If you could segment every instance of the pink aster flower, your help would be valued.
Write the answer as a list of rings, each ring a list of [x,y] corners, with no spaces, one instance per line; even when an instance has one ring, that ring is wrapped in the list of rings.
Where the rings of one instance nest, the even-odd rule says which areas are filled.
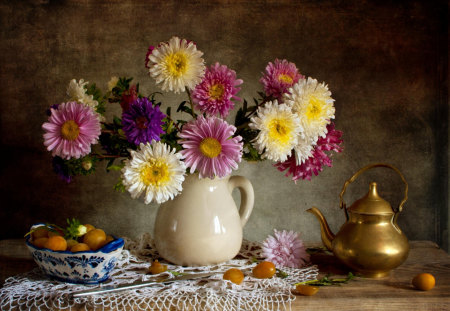
[[[342,132],[335,129],[334,123],[327,124],[327,134],[324,138],[320,136],[312,152],[312,156],[308,158],[300,165],[296,165],[295,155],[292,153],[285,162],[280,162],[273,165],[280,171],[288,170],[285,176],[292,175],[292,180],[295,182],[300,179],[304,179],[311,180],[313,173],[316,177],[322,170],[324,165],[332,168],[332,162],[331,155],[327,155],[324,151],[333,151],[338,153],[342,151],[342,147],[340,145],[342,142]]]
[[[212,179],[216,176],[219,177],[224,177],[230,174],[233,169],[238,169],[238,164],[241,160],[243,147],[242,138],[241,136],[232,137],[237,129],[234,126],[221,119],[214,117],[205,118],[199,115],[198,119],[191,121],[184,126],[179,134],[180,140],[183,150],[180,151],[187,167],[189,167],[191,173],[195,172],[196,168],[199,172],[199,177],[204,178],[208,177]]]
[[[275,228],[273,236],[269,236],[262,244],[262,254],[267,260],[273,262],[278,267],[285,267],[300,268],[309,262],[309,255],[306,251],[303,241],[299,238],[299,234],[293,231],[277,231]]]
[[[91,152],[91,145],[97,143],[101,132],[101,128],[98,116],[92,108],[76,102],[61,103],[57,108],[51,108],[51,114],[47,121],[42,126],[46,133],[44,135],[44,143],[48,151],[52,151],[52,156],[58,156],[64,159],[79,158]]]
[[[267,96],[271,96],[281,101],[282,94],[288,92],[289,87],[291,87],[301,79],[304,79],[304,76],[299,73],[297,68],[295,64],[287,61],[288,60],[281,60],[277,59],[273,63],[269,62],[265,69],[266,71],[260,81],[263,84],[265,93]]]
[[[199,110],[210,115],[220,114],[222,117],[226,117],[234,107],[233,99],[238,101],[241,99],[235,95],[241,90],[238,86],[242,84],[244,80],[236,79],[236,75],[235,71],[231,70],[227,66],[216,63],[216,64],[207,69],[201,83],[196,86],[192,94],[193,100]]]

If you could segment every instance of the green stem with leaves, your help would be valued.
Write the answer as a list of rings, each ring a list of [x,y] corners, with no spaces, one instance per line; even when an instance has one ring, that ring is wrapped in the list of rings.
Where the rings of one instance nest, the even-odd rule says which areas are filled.
[[[191,114],[194,119],[196,119],[196,116],[194,112],[194,107],[192,99],[191,94],[188,88],[187,87],[185,88],[188,96],[189,102],[191,109]]]
[[[325,275],[322,279],[316,280],[312,280],[296,283],[295,286],[300,285],[306,285],[323,286],[327,286],[344,284],[351,280],[355,278],[355,275],[351,272],[349,272],[346,278],[330,278],[330,275]]]

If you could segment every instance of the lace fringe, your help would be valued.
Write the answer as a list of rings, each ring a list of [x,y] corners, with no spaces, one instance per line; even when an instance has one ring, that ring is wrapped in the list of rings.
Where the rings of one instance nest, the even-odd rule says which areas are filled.
[[[198,267],[184,267],[168,264],[168,270],[180,273],[205,272],[218,272],[207,279],[182,281],[169,284],[160,284],[143,288],[114,293],[70,299],[70,294],[76,291],[92,288],[93,286],[81,285],[59,282],[46,277],[38,268],[34,270],[24,274],[8,278],[0,292],[0,310],[6,310],[126,310],[155,310],[166,311],[179,310],[200,311],[207,310],[211,311],[270,310],[291,310],[291,302],[296,298],[291,292],[294,283],[315,279],[318,274],[317,266],[310,266],[299,269],[289,268],[282,269],[289,275],[285,278],[258,279],[251,277],[251,270],[255,265],[254,260],[262,260],[260,243],[244,240],[238,256],[234,259],[222,264]],[[149,234],[144,234],[137,240],[125,239],[125,247],[117,264],[109,280],[99,286],[108,286],[134,282],[138,280],[146,281],[163,277],[172,278],[174,273],[168,272],[155,276],[147,273],[151,262],[160,257],[154,246],[153,240]],[[240,286],[222,279],[223,273],[231,267],[237,267],[244,271],[245,277],[244,281]]]

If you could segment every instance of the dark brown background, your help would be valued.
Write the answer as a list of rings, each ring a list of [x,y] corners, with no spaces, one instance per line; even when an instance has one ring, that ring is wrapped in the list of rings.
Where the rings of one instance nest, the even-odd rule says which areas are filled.
[[[245,238],[262,241],[274,228],[296,230],[308,241],[319,241],[319,226],[313,216],[304,212],[312,204],[320,207],[329,220],[332,229],[336,231],[344,220],[343,212],[338,209],[339,194],[345,181],[361,167],[372,162],[386,162],[400,168],[409,184],[409,199],[398,221],[410,239],[429,239],[447,247],[448,209],[448,136],[447,65],[448,7],[445,1],[135,1],[10,1],[0,0],[1,142],[1,185],[0,238],[21,237],[33,222],[46,221],[63,224],[67,217],[77,217],[118,235],[138,236],[144,232],[151,232],[157,205],[146,205],[112,189],[119,175],[99,170],[95,176],[79,178],[69,185],[59,181],[51,169],[51,157],[43,145],[41,124],[46,121],[45,111],[48,106],[67,100],[65,93],[68,82],[74,78],[95,82],[104,89],[111,76],[133,76],[145,93],[158,90],[144,68],[144,58],[148,45],[155,45],[175,35],[195,41],[208,65],[218,61],[235,70],[244,83],[240,96],[249,100],[261,89],[258,81],[267,63],[279,57],[295,62],[302,73],[327,83],[335,99],[337,128],[344,132],[344,152],[334,157],[334,167],[326,169],[311,181],[301,181],[295,184],[278,172],[267,162],[256,164],[243,163],[236,173],[246,176],[252,181],[256,194],[255,209],[245,229]],[[350,186],[345,197],[349,204],[367,192],[369,180],[378,181],[382,195],[395,206],[402,198],[403,186],[395,173],[386,169],[374,169]],[[166,104],[175,106],[185,97],[165,94]],[[112,107],[112,113],[119,114],[119,107]]]

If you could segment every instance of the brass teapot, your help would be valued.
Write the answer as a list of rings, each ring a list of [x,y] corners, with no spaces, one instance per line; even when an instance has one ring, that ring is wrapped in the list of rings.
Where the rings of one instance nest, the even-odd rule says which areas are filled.
[[[404,177],[398,169],[389,164],[377,163],[368,165],[362,168],[346,181],[340,195],[340,208],[345,210],[346,221],[336,235],[332,233],[325,218],[317,208],[313,207],[307,211],[315,215],[319,220],[321,229],[321,237],[324,244],[339,260],[363,276],[375,278],[387,276],[391,270],[399,266],[406,260],[409,250],[409,244],[406,237],[397,225],[397,218],[407,199],[408,185]],[[375,182],[370,183],[369,192],[362,198],[356,201],[348,208],[344,202],[343,197],[347,187],[351,183],[361,174],[367,170],[376,167],[387,167],[397,172],[406,186],[404,197],[397,210],[393,209],[390,204],[379,196],[377,192],[377,186]]]

